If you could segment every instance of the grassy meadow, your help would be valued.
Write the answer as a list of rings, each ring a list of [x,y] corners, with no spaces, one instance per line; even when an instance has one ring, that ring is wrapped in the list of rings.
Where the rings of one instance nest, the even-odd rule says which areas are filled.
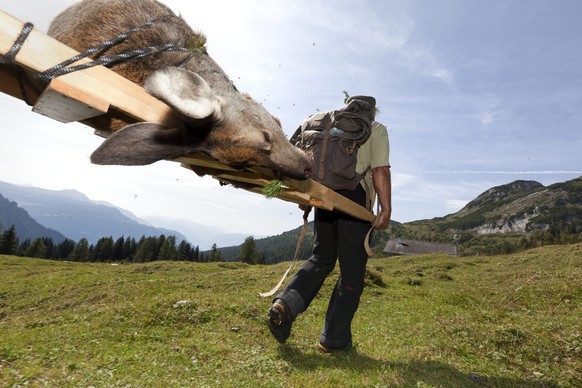
[[[0,387],[26,386],[163,387],[205,386],[268,387],[344,386],[465,387],[582,387],[582,244],[566,246],[548,246],[507,256],[453,257],[438,255],[370,259],[367,286],[353,326],[355,348],[349,351],[332,355],[320,354],[315,348],[335,274],[328,281],[310,308],[296,320],[288,344],[280,345],[268,334],[267,311],[271,300],[259,298],[258,293],[270,289],[279,279],[289,263],[266,266],[251,266],[239,263],[198,263],[164,262],[116,265],[49,261],[0,255]]]

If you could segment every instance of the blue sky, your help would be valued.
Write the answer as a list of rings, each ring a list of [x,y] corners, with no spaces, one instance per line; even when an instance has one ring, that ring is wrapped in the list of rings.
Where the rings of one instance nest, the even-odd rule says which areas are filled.
[[[582,104],[582,2],[576,0],[518,1],[501,0],[379,1],[227,1],[215,0],[204,4],[165,0],[195,28],[207,34],[209,52],[243,92],[248,92],[281,120],[289,136],[307,115],[341,106],[344,89],[353,94],[374,94],[382,113],[377,118],[389,127],[393,181],[393,219],[401,222],[443,216],[460,210],[465,204],[489,188],[517,180],[535,180],[546,185],[582,176],[582,119],[580,111]],[[104,200],[134,212],[137,216],[160,215],[220,226],[228,231],[264,235],[278,234],[299,225],[301,216],[295,205],[220,186],[210,178],[200,178],[172,162],[160,162],[148,167],[106,167],[90,165],[88,157],[101,141],[89,128],[79,124],[60,124],[32,113],[26,105],[8,97],[0,95],[0,110],[4,118],[0,127],[0,180],[55,189],[76,189],[96,200]],[[1,9],[46,31],[51,18],[73,1],[19,2],[0,0]]]

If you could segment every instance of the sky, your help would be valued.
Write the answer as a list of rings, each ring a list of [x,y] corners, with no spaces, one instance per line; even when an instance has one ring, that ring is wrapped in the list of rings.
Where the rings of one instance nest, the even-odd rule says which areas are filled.
[[[248,93],[279,118],[288,137],[310,114],[342,107],[343,93],[374,95],[381,112],[376,118],[388,127],[391,148],[393,220],[404,222],[444,216],[455,212],[489,188],[519,180],[534,180],[546,185],[582,177],[582,23],[582,2],[577,0],[439,0],[363,0],[356,2],[332,0],[252,0],[191,2],[167,0],[163,1],[195,28],[207,36],[207,50],[242,92]],[[0,94],[0,181],[55,190],[76,189],[94,200],[105,201],[128,210],[139,217],[162,216],[217,226],[230,233],[246,233],[258,236],[275,235],[300,226],[302,214],[297,205],[229,187],[222,187],[211,177],[202,178],[172,162],[164,161],[143,167],[91,166],[89,156],[102,140],[90,128],[78,123],[63,124],[31,112],[26,103]],[[46,31],[51,19],[74,1],[0,0],[0,9],[24,21],[31,21],[40,31]]]

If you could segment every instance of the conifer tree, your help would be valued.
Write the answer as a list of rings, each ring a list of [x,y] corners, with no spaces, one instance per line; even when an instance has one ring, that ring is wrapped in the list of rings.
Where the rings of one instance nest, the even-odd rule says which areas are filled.
[[[90,256],[88,239],[84,238],[83,238],[77,242],[73,251],[70,256],[70,259],[74,261],[78,261],[83,262],[88,261]]]
[[[123,236],[117,239],[113,247],[112,259],[115,261],[121,261],[121,260],[125,259],[124,254],[124,252],[125,240]]]
[[[256,244],[253,236],[248,236],[245,240],[241,247],[239,255],[238,260],[248,264],[257,264],[258,260],[258,253],[256,249]]]
[[[0,237],[0,254],[14,255],[18,254],[18,239],[16,235],[15,225],[12,225],[9,229],[5,230]]]
[[[32,243],[27,249],[24,255],[27,257],[40,258],[44,258],[46,251],[46,247],[44,242],[42,238],[36,238]]]
[[[217,248],[217,244],[215,243],[214,243],[211,248],[211,250],[208,257],[208,262],[213,262],[222,261],[222,256],[220,252]]]
[[[175,236],[168,236],[162,244],[158,258],[160,260],[168,261],[169,260],[177,260],[177,255],[176,240]]]
[[[184,261],[192,261],[193,259],[193,251],[191,245],[187,241],[183,240],[184,241],[181,241],[177,249],[177,260]]]
[[[155,253],[156,247],[156,239],[151,237],[142,237],[136,251],[133,261],[138,262],[148,262],[152,261],[156,259]]]
[[[64,241],[57,245],[57,254],[55,258],[60,260],[64,260],[69,258],[74,249],[75,245],[74,241],[69,239],[65,239]]]

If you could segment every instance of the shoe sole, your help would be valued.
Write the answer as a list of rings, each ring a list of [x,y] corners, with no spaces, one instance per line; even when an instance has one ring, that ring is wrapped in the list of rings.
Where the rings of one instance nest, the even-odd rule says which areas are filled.
[[[317,348],[320,353],[330,354],[335,353],[347,351],[349,350],[353,347],[351,343],[342,348],[329,348],[324,345],[320,343],[319,342]]]
[[[284,318],[284,307],[279,305],[283,311],[275,307],[271,307],[269,311],[269,328],[271,333],[276,340],[280,343],[285,343],[290,334],[290,326],[287,334],[283,324]]]

